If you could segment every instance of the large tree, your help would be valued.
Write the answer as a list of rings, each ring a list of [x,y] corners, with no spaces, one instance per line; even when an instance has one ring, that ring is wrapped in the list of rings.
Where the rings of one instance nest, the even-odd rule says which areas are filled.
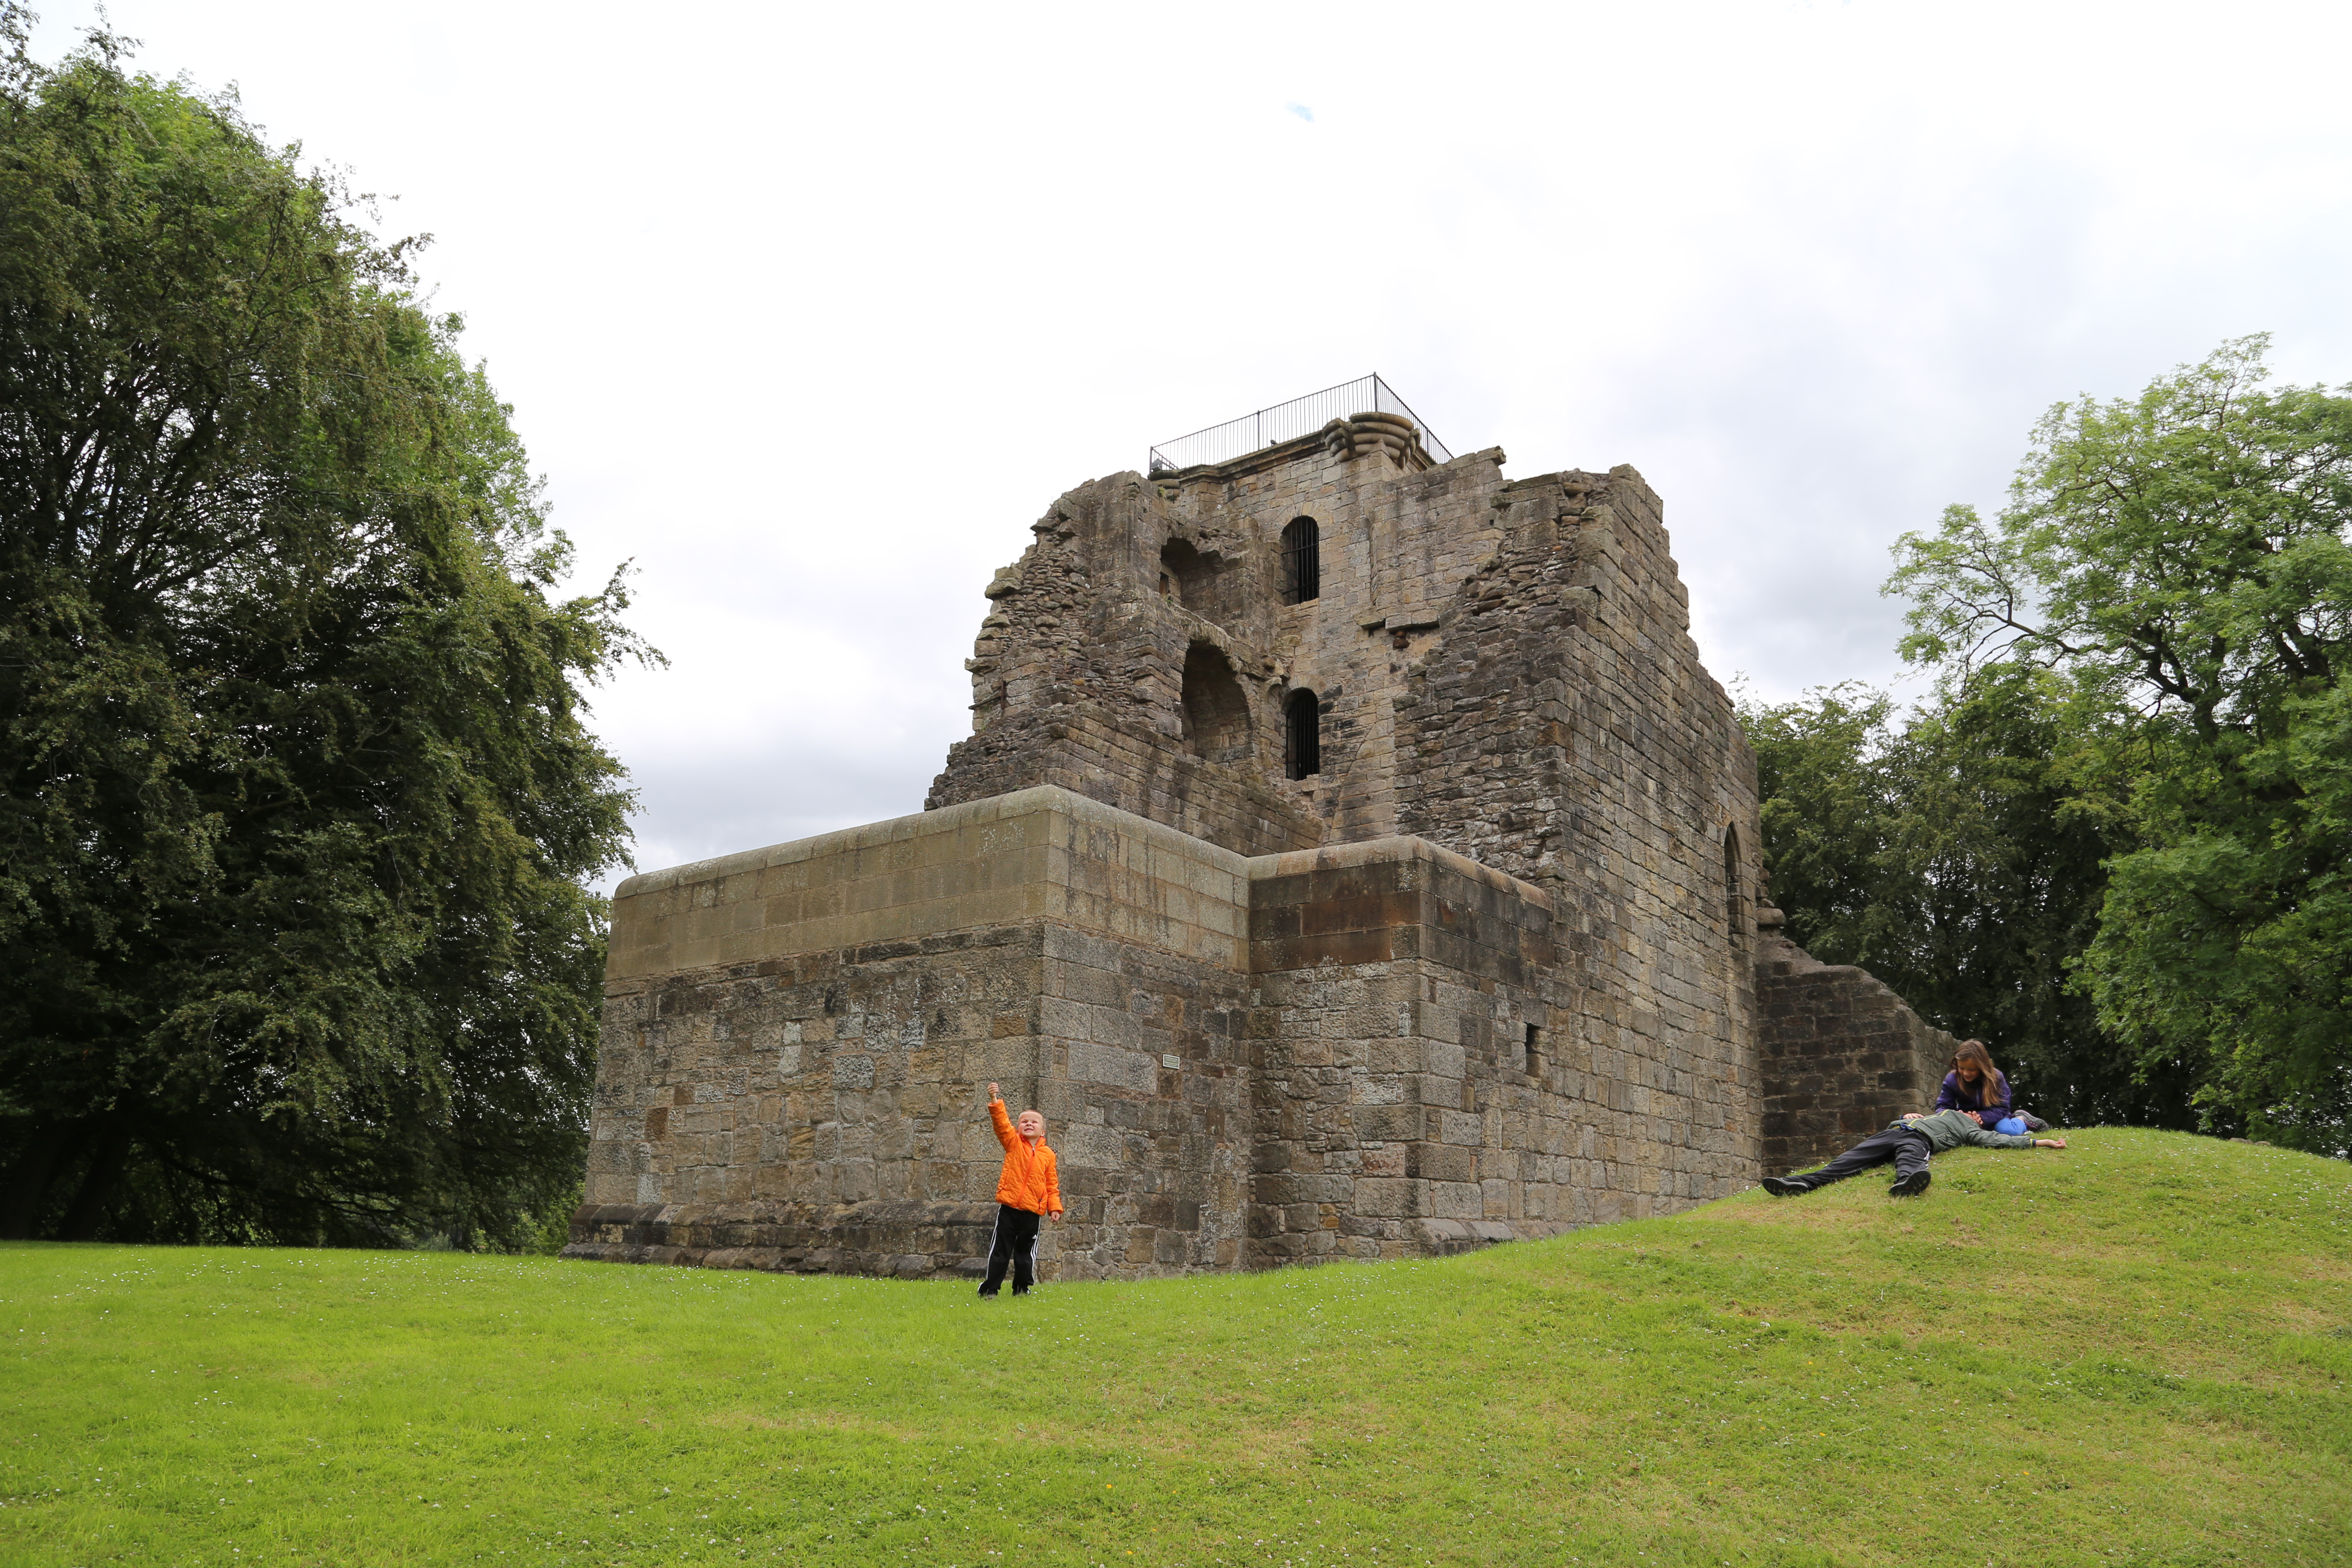
[[[1961,679],[2000,663],[2044,667],[2127,716],[2099,732],[2099,774],[2128,799],[2132,847],[2110,860],[2100,922],[2079,969],[2105,1026],[2136,1051],[2146,1077],[2184,1062],[2216,1122],[2328,1152],[2352,1148],[2352,389],[2264,388],[2263,339],[2251,337],[2156,381],[2137,399],[2062,403],[2042,420],[2003,512],[1990,525],[1969,508],[1951,508],[1935,533],[1906,535],[1889,587],[1914,600],[1905,653]]]
[[[1866,965],[1938,1026],[1987,1039],[2029,1107],[2054,1120],[2194,1126],[2193,1082],[2177,1069],[2142,1073],[2073,981],[2075,966],[2096,935],[2109,856],[2129,847],[2126,812],[2103,778],[2093,740],[2111,719],[2059,676],[2032,666],[2003,664],[1980,670],[1904,714],[1889,693],[1849,683],[1783,705],[1741,704],[1741,720],[1759,757],[1765,851],[1773,900],[1787,914],[1791,936],[1822,960]]]
[[[621,587],[563,600],[571,548],[551,530],[507,409],[456,348],[460,323],[413,298],[406,244],[381,245],[353,221],[342,189],[264,142],[233,102],[132,73],[105,34],[54,68],[26,58],[23,12],[0,12],[0,1235],[393,1240],[431,1230],[513,1245],[577,1177],[593,1056],[605,910],[584,884],[625,856],[624,773],[582,723],[582,689],[638,647],[620,624]]]

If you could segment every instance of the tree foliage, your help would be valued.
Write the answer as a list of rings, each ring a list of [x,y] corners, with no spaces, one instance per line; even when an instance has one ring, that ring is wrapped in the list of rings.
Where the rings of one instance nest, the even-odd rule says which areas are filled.
[[[2133,1052],[2145,1079],[2183,1063],[2206,1112],[2283,1141],[2339,1153],[2352,1143],[2352,392],[2263,387],[2265,339],[2251,337],[2156,381],[2137,399],[2061,404],[2041,422],[2006,510],[1990,525],[1966,507],[1949,509],[1935,533],[1905,535],[1889,588],[1913,600],[1905,654],[1962,682],[2005,665],[2053,671],[2113,718],[2083,731],[2081,772],[2124,802],[2131,843],[2110,859],[2099,922],[2078,969],[2104,1026]]]
[[[2189,1083],[2176,1070],[2144,1077],[2071,979],[2071,966],[2091,943],[2106,889],[2105,858],[2126,843],[2127,826],[2084,752],[2082,737],[2098,722],[2069,683],[2041,668],[2008,664],[1987,668],[1906,715],[1889,693],[1849,682],[1780,706],[1742,703],[1741,721],[1759,757],[1766,864],[1792,938],[1823,961],[1865,965],[1938,1026],[1990,1040],[2025,1102],[2052,1120],[2194,1126]]]
[[[131,72],[105,34],[54,68],[26,58],[21,11],[0,7],[8,58],[0,89],[0,1234],[296,1240],[397,1237],[436,1229],[518,1246],[578,1175],[602,963],[604,909],[583,883],[625,858],[625,777],[582,722],[582,689],[639,647],[621,624],[622,588],[559,600],[571,561],[501,403],[456,348],[461,322],[416,303],[405,243],[381,246],[352,220],[347,193],[264,142],[233,102]]]

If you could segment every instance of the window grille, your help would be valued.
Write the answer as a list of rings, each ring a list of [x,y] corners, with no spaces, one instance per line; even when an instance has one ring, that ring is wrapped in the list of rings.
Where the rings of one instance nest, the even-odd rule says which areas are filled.
[[[1294,691],[1286,700],[1285,734],[1286,777],[1298,781],[1319,773],[1319,701],[1312,690]]]
[[[1319,527],[1312,518],[1299,517],[1286,526],[1281,537],[1286,604],[1300,604],[1319,598]]]

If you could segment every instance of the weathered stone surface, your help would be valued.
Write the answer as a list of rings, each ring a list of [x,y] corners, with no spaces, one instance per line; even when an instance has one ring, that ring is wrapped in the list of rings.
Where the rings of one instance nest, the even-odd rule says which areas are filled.
[[[974,735],[953,747],[923,815],[631,879],[618,891],[586,1206],[574,1223],[574,1255],[915,1276],[969,1268],[978,1247],[997,1163],[982,1102],[990,1079],[1049,1117],[1071,1213],[1042,1245],[1048,1278],[1118,1277],[1331,1258],[1426,1255],[1680,1207],[1729,1192],[1916,1083],[1918,1022],[1860,971],[1828,972],[1752,927],[1759,869],[1755,766],[1722,688],[1700,667],[1657,499],[1631,468],[1505,480],[1498,449],[1434,466],[1396,416],[1360,416],[1225,465],[1091,481],[1055,503],[1021,561],[997,574],[972,660]],[[1302,518],[1320,533],[1320,592],[1287,604],[1281,536]],[[1284,715],[1312,692],[1320,767],[1288,777]]]
[[[931,1206],[990,1198],[1002,1155],[984,1112],[988,1081],[1052,1121],[1068,1213],[1042,1247],[1063,1278],[1131,1274],[1138,1246],[1159,1271],[1236,1265],[1247,1173],[1245,861],[1238,856],[1055,788],[1044,789],[627,880],[619,889],[585,1197],[573,1226],[573,1255],[640,1258],[644,1248],[782,1248],[765,1267],[905,1274],[911,1257],[954,1258],[987,1239],[924,1216]],[[737,961],[667,969],[679,951]],[[873,941],[808,948],[811,932]],[[640,1211],[614,1235],[615,1205]]]
[[[1761,1159],[1767,1174],[1813,1167],[1912,1110],[1929,1109],[1959,1041],[1925,1023],[1888,987],[1859,967],[1822,964],[1779,934],[1776,914],[1768,911],[1768,928],[1761,934],[1758,967],[1758,997],[1767,1017],[1762,1033],[1764,1098]]]

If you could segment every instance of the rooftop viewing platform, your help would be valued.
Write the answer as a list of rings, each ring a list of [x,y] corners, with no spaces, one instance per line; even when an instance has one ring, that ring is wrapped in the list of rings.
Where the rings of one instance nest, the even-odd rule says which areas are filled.
[[[1402,417],[1413,425],[1421,446],[1436,463],[1449,462],[1454,456],[1377,374],[1305,395],[1150,447],[1148,472],[1160,474],[1205,464],[1222,463],[1283,442],[1312,435],[1332,422],[1369,413]]]

